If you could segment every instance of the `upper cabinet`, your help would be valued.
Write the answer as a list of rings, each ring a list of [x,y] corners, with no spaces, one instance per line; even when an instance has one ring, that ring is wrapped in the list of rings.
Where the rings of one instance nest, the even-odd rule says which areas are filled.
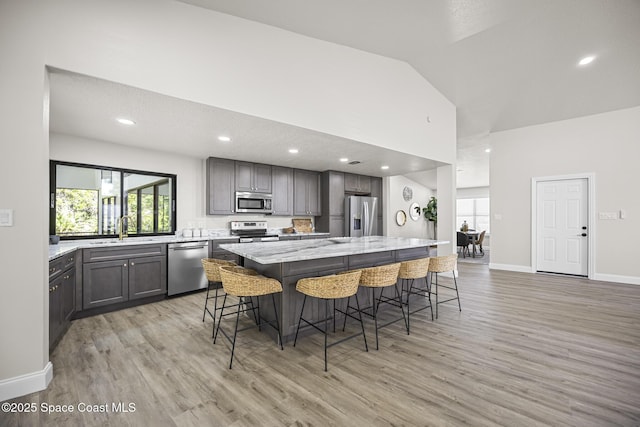
[[[235,174],[236,170],[235,166],[236,162],[233,160],[214,158],[207,158],[207,177],[206,181],[207,207],[207,214],[216,215],[226,215],[234,213],[235,199]]]
[[[235,190],[239,191],[268,193],[272,193],[272,166],[270,165],[236,161],[235,164]]]
[[[344,191],[348,193],[356,193],[367,194],[371,193],[371,178],[367,176],[345,173],[344,176]]]
[[[317,172],[296,169],[294,172],[294,215],[306,215],[317,216],[321,215],[320,184],[320,174]]]
[[[285,215],[292,216],[294,211],[293,204],[293,169],[284,167],[272,166],[272,201],[273,215]]]

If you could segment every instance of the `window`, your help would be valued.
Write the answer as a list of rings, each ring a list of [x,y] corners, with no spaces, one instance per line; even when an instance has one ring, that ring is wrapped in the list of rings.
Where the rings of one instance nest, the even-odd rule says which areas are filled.
[[[490,233],[490,207],[489,198],[477,198],[475,199],[457,199],[456,203],[457,209],[457,219],[458,229],[465,220],[469,227],[479,231],[486,230],[487,233]]]
[[[120,218],[124,217],[124,228],[128,235],[151,235],[174,234],[176,219],[175,201],[176,175],[135,171],[106,167],[51,161],[50,179],[51,197],[50,233],[68,239],[103,237],[113,237],[118,235]]]

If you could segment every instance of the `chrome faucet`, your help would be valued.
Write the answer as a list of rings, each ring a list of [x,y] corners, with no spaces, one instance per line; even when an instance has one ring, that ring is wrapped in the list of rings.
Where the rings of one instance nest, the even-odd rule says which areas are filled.
[[[128,236],[128,232],[124,232],[124,221],[125,217],[128,220],[133,221],[133,220],[129,215],[125,215],[118,219],[119,229],[119,240],[123,240],[123,238]]]

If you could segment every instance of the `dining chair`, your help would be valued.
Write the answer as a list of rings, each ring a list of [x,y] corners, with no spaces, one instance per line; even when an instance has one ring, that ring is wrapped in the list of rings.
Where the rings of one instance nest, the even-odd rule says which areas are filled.
[[[480,256],[484,256],[483,243],[484,238],[486,231],[487,230],[483,230],[479,235],[477,240],[476,243],[477,248],[478,247]]]
[[[465,250],[468,254],[469,250],[469,245],[471,244],[469,236],[466,233],[458,231],[457,234],[457,246],[462,253],[464,259],[465,257]]]

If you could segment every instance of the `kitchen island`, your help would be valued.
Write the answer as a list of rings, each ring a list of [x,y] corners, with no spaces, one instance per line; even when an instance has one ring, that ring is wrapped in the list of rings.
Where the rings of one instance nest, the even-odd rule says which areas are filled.
[[[430,252],[439,244],[444,244],[449,242],[425,239],[370,236],[358,238],[333,238],[313,240],[289,241],[262,243],[232,244],[224,244],[219,247],[243,258],[245,267],[253,269],[266,276],[279,280],[283,286],[283,292],[277,297],[277,308],[284,342],[293,341],[304,296],[294,289],[300,278],[324,276],[344,271],[382,265],[430,256]],[[365,289],[359,289],[358,297],[362,306],[370,306],[370,293],[365,293]],[[319,309],[321,305],[316,302],[309,317],[318,321],[321,317]],[[260,311],[268,319],[274,317],[268,304],[263,304]],[[311,332],[312,328],[308,327],[300,329],[300,334]],[[275,331],[272,336],[276,337]]]

